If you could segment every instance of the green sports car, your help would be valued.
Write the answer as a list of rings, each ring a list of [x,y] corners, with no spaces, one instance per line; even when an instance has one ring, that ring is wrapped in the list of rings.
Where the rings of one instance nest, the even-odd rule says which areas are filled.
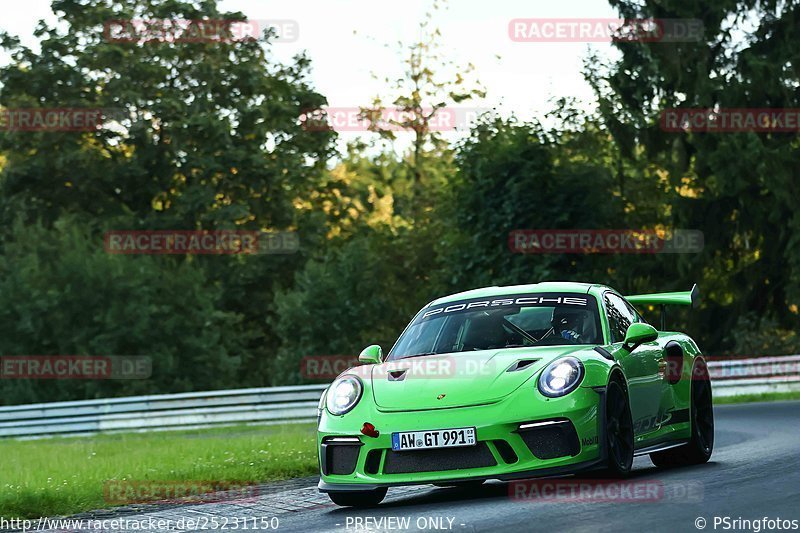
[[[385,357],[377,344],[364,349],[359,358],[365,364],[345,371],[325,391],[319,405],[318,444],[321,480],[318,488],[341,506],[366,506],[380,504],[390,486],[428,483],[444,486],[479,484],[488,479],[508,480],[592,471],[592,475],[623,477],[630,471],[634,456],[648,454],[656,466],[691,465],[708,461],[712,453],[714,434],[711,388],[706,363],[693,339],[682,333],[665,331],[665,306],[677,305],[696,306],[698,295],[696,286],[690,291],[624,297],[603,285],[566,282],[548,282],[536,284],[485,288],[439,298],[420,310]],[[660,330],[647,323],[635,306],[661,309]]]

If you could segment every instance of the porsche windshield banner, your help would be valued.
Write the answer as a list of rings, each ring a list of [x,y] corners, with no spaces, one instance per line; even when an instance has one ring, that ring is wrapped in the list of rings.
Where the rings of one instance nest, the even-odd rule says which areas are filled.
[[[423,309],[417,316],[413,322],[414,324],[440,316],[484,310],[520,307],[565,307],[592,310],[596,309],[595,299],[584,293],[531,293],[523,294],[497,296],[488,298],[478,298],[470,299],[438,305]]]

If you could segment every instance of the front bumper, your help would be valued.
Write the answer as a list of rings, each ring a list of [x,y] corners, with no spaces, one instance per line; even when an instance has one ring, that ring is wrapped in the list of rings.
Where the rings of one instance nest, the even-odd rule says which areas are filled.
[[[326,412],[321,416],[318,436],[320,471],[319,489],[323,492],[372,489],[389,486],[492,479],[506,480],[571,473],[593,467],[601,460],[600,411],[602,393],[589,387],[581,387],[564,397],[552,399],[543,397],[536,391],[522,390],[499,402],[478,406],[403,412],[379,412],[372,402],[360,402],[356,409],[342,416],[332,416]],[[470,427],[476,427],[477,445],[472,447],[394,452],[391,448],[391,434],[395,432]],[[374,438],[360,434],[360,429],[365,422],[371,422],[381,433]]]

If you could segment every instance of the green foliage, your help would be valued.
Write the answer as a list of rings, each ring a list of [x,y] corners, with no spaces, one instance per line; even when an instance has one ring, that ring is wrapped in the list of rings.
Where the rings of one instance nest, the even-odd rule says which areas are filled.
[[[486,91],[474,77],[475,66],[471,64],[464,66],[456,64],[443,53],[440,41],[441,31],[433,25],[433,12],[443,7],[444,1],[432,0],[432,7],[418,27],[418,35],[410,44],[399,43],[400,51],[404,58],[402,75],[396,77],[384,76],[382,81],[391,95],[391,109],[399,111],[403,118],[392,120],[381,120],[381,113],[384,108],[384,98],[379,95],[374,98],[371,106],[362,109],[362,114],[369,120],[370,128],[383,138],[393,141],[397,140],[399,130],[404,134],[413,134],[413,143],[404,158],[408,171],[408,183],[406,196],[409,201],[406,211],[417,223],[425,223],[437,204],[439,190],[446,185],[452,169],[450,148],[438,127],[438,121],[446,113],[453,117],[466,109],[458,106],[477,98],[485,97]],[[404,213],[404,205],[400,201],[398,212]]]
[[[9,131],[0,136],[0,242],[6,243],[6,271],[32,271],[20,290],[42,291],[29,311],[41,329],[58,320],[72,325],[71,335],[60,322],[55,332],[34,343],[27,325],[8,322],[6,354],[25,354],[45,340],[40,353],[62,353],[67,348],[78,354],[139,353],[162,356],[162,381],[114,388],[116,392],[144,389],[165,392],[266,384],[268,363],[279,341],[267,327],[275,290],[288,284],[307,258],[304,252],[287,256],[165,258],[103,257],[85,247],[52,249],[53,256],[69,254],[74,272],[69,279],[40,272],[39,242],[32,241],[28,255],[11,253],[23,230],[10,230],[16,220],[69,235],[71,223],[82,237],[88,225],[110,229],[297,229],[304,249],[315,249],[324,237],[324,222],[295,207],[296,202],[328,187],[321,179],[333,144],[330,132],[305,132],[298,118],[304,110],[321,106],[326,100],[308,84],[309,59],[302,55],[285,64],[275,62],[268,44],[251,41],[160,43],[109,42],[103,35],[107,21],[123,19],[243,19],[242,14],[221,12],[214,1],[170,0],[165,2],[102,0],[57,0],[52,5],[60,20],[57,28],[42,24],[36,33],[41,49],[24,47],[16,37],[0,34],[0,44],[13,61],[0,69],[0,106],[11,108],[101,108],[115,111],[103,127],[91,132]],[[63,284],[82,275],[95,279],[93,301],[72,302]],[[92,397],[111,385],[59,385],[46,390],[83,390]],[[81,316],[82,305],[91,304],[92,315]],[[5,401],[29,401],[32,392]],[[69,394],[55,392],[41,397],[48,400]],[[142,285],[140,298],[127,296]],[[95,315],[104,319],[96,324],[86,322]],[[186,366],[169,359],[181,355]],[[25,293],[9,291],[25,301]],[[60,310],[54,317],[41,313]]]
[[[488,118],[479,123],[461,147],[455,161],[460,171],[452,186],[452,200],[449,211],[454,238],[450,244],[446,258],[445,283],[452,287],[475,287],[499,284],[531,283],[542,280],[571,278],[589,280],[614,262],[607,257],[540,254],[512,254],[509,242],[509,232],[516,229],[610,228],[618,225],[620,210],[614,199],[615,186],[608,169],[601,164],[569,157],[557,141],[550,141],[538,125]],[[606,198],[605,202],[596,202],[599,196]]]
[[[17,39],[4,34],[0,43],[14,61],[0,70],[0,105],[7,107],[103,108],[121,111],[122,117],[93,132],[13,132],[0,137],[0,149],[8,154],[0,187],[2,213],[6,223],[21,212],[49,223],[65,210],[82,212],[100,218],[131,212],[149,225],[211,228],[242,224],[255,228],[285,228],[295,224],[293,198],[314,187],[331,148],[329,133],[304,131],[298,119],[303,110],[321,106],[326,100],[310,88],[306,79],[309,60],[301,55],[287,66],[273,61],[268,47],[254,40],[225,40],[211,43],[109,42],[104,36],[104,25],[111,19],[244,19],[242,14],[219,12],[214,1],[171,0],[166,2],[101,0],[56,0],[53,5],[66,29],[42,27],[38,30],[41,52],[22,46]]]
[[[61,218],[49,230],[39,224],[29,225],[15,224],[0,256],[0,355],[50,355],[147,356],[152,358],[153,378],[146,380],[0,380],[0,403],[21,403],[211,389],[231,386],[244,342],[239,315],[219,309],[223,290],[209,282],[202,269],[192,262],[177,263],[164,256],[128,256],[107,254],[104,250],[102,235],[94,234],[70,218]]]
[[[730,333],[726,340],[728,344],[732,346],[732,353],[736,355],[775,355],[796,354],[800,353],[800,336],[795,329],[790,330],[782,328],[775,318],[769,316],[761,317],[757,316],[753,313],[748,313],[738,318],[736,326]]]
[[[753,0],[738,2],[718,1],[701,3],[685,0],[666,3],[656,0],[611,0],[611,4],[626,18],[692,18],[701,20],[705,31],[698,42],[616,43],[621,58],[605,65],[594,57],[587,61],[587,76],[598,95],[600,113],[629,167],[640,173],[653,167],[668,186],[658,198],[672,227],[704,230],[706,244],[703,253],[679,259],[673,269],[684,279],[698,280],[707,298],[698,322],[715,325],[713,335],[703,340],[715,350],[733,348],[730,332],[755,324],[739,318],[748,314],[775,321],[773,325],[786,331],[800,326],[797,308],[800,297],[800,222],[795,205],[800,194],[797,177],[798,143],[796,133],[669,133],[661,130],[658,116],[666,108],[799,108],[798,40],[800,9],[797,3]],[[746,330],[739,335],[758,334],[758,330]]]
[[[439,296],[429,277],[436,265],[420,256],[416,233],[402,230],[395,233],[383,228],[367,230],[330,250],[322,257],[309,261],[296,278],[294,288],[275,297],[277,312],[273,327],[282,340],[273,375],[277,383],[297,383],[300,377],[300,362],[303,356],[336,355],[356,356],[368,344],[381,344],[385,351],[389,350],[409,319],[425,304]]]

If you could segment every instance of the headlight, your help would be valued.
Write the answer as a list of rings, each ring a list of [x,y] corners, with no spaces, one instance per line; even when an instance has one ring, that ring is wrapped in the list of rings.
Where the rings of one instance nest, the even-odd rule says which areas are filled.
[[[358,402],[362,394],[363,388],[360,379],[354,376],[344,376],[333,383],[326,393],[326,403],[328,411],[334,415],[343,415],[352,409]]]
[[[320,423],[323,410],[325,407],[327,388],[322,394],[318,404],[317,417],[317,424],[319,427],[319,423]]]
[[[584,367],[580,360],[573,357],[564,357],[553,362],[545,368],[538,380],[538,389],[544,395],[550,397],[558,397],[563,396],[574,390],[580,383],[584,375]]]

